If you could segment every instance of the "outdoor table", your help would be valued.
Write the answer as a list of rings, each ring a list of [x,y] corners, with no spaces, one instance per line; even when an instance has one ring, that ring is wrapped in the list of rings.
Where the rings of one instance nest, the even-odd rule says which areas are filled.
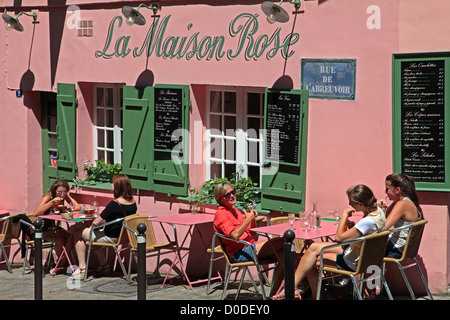
[[[214,214],[196,213],[198,214],[188,213],[184,213],[182,214],[177,214],[165,216],[151,217],[148,219],[155,222],[159,222],[165,234],[167,239],[171,242],[170,236],[169,236],[164,227],[163,223],[170,224],[173,229],[177,255],[174,260],[169,270],[168,275],[177,262],[178,262],[186,280],[190,287],[193,291],[192,284],[203,282],[208,280],[204,279],[196,281],[191,282],[186,272],[182,262],[182,257],[180,251],[186,241],[188,236],[191,236],[192,240],[192,231],[194,226],[207,223],[212,223],[214,220]],[[181,243],[179,243],[176,225],[180,225],[189,226],[188,230]],[[206,252],[207,246],[205,242],[201,233],[199,233]],[[167,275],[163,283],[161,287],[163,287],[167,279]],[[214,280],[221,277],[215,277]]]
[[[307,228],[307,231],[300,227],[300,221],[296,220],[293,224],[293,230],[295,234],[295,238],[300,239],[307,241],[322,238],[326,238],[330,240],[336,233],[337,225],[334,219],[324,218],[321,221],[320,227],[318,229],[314,229],[310,227]],[[269,238],[270,235],[277,235],[283,237],[286,230],[290,229],[290,223],[288,221],[287,223],[251,228],[250,230],[259,234],[261,234]],[[348,219],[355,222],[359,221],[363,216],[359,214],[354,214]]]
[[[92,220],[96,218],[94,216],[90,216],[88,217],[83,214],[82,214],[84,210],[82,211],[77,213],[73,212],[73,218],[69,219],[67,219],[63,218],[60,214],[55,214],[41,215],[40,217],[44,219],[48,219],[60,222],[64,222],[67,224],[67,228],[69,229],[69,225],[73,225],[87,220]],[[62,246],[63,253],[58,258],[58,260],[55,267],[54,266],[53,271],[51,275],[52,278],[56,270],[60,269],[62,268],[58,268],[60,261],[63,256],[63,254],[65,255],[73,272],[74,270],[72,266],[72,263],[67,252],[64,243]]]

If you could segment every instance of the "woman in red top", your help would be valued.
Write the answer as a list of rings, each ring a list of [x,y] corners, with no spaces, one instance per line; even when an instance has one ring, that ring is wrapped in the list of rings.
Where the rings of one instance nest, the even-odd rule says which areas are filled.
[[[274,274],[273,286],[271,296],[276,293],[284,277],[284,239],[281,237],[274,238],[269,240],[255,241],[249,230],[255,226],[255,219],[258,214],[256,210],[241,211],[234,207],[236,200],[236,192],[230,184],[222,182],[217,185],[214,190],[214,196],[217,202],[221,205],[215,213],[214,224],[215,231],[233,239],[246,241],[252,244],[256,251],[258,259],[272,259],[278,261]],[[244,262],[253,260],[252,251],[250,247],[244,244],[222,239],[224,248],[229,257],[231,262]]]

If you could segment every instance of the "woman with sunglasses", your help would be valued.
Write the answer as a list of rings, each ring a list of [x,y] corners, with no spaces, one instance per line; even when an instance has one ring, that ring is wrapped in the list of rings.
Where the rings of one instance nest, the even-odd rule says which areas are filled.
[[[59,212],[58,205],[63,205],[66,203],[71,206],[73,211],[77,211],[81,210],[81,206],[69,194],[70,187],[67,181],[62,179],[56,179],[47,192],[43,196],[40,203],[33,213],[36,216],[51,214]],[[66,230],[56,226],[52,220],[44,219],[43,230],[43,239],[46,241],[55,243],[55,251],[59,257],[62,252],[62,246],[66,244],[66,243],[70,245],[65,247],[69,254],[73,246],[68,243],[71,233]],[[62,267],[67,262],[64,255],[60,264]]]
[[[258,259],[264,259],[276,260],[279,262],[274,272],[274,278],[271,296],[276,293],[284,277],[284,241],[283,237],[273,238],[269,240],[255,241],[249,230],[255,226],[255,219],[259,213],[255,210],[241,211],[234,207],[236,203],[236,193],[231,184],[223,182],[216,185],[214,192],[214,197],[220,206],[215,214],[214,223],[214,227],[215,231],[236,240],[243,240],[249,242],[253,246],[256,251]],[[253,260],[252,249],[245,244],[223,239],[222,241],[225,250],[231,262],[244,262]]]

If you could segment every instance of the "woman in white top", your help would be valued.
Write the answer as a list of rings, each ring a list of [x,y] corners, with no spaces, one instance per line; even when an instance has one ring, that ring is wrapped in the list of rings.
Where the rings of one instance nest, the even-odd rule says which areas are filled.
[[[417,221],[423,219],[423,214],[416,191],[413,177],[408,176],[401,173],[394,173],[387,176],[385,182],[385,191],[387,195],[393,202],[386,210],[387,222],[387,229],[392,227],[397,228]],[[400,232],[392,232],[390,236],[385,255],[388,257],[397,258],[397,259],[401,257],[408,231],[408,229],[405,229]]]
[[[335,238],[336,242],[341,242],[353,239],[385,230],[386,226],[386,221],[384,213],[377,205],[377,201],[372,192],[367,186],[361,184],[348,188],[347,193],[349,204],[352,208],[344,211],[341,217],[337,230]],[[295,288],[297,288],[301,281],[306,277],[309,283],[312,293],[312,297],[316,296],[318,277],[318,272],[317,267],[320,262],[320,252],[322,248],[334,242],[316,242],[311,244],[302,257],[295,273]],[[325,250],[324,255],[324,260],[326,265],[335,266],[342,269],[352,271],[356,270],[356,261],[359,255],[360,244],[356,243],[349,246],[344,247],[335,247]],[[364,216],[356,225],[347,219],[356,211],[363,212]],[[284,299],[284,290],[278,294],[271,298],[277,300]]]

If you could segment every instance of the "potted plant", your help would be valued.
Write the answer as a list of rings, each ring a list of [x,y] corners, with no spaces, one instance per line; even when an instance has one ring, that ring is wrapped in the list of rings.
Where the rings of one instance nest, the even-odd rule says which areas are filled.
[[[122,173],[122,164],[110,164],[106,163],[102,160],[95,160],[95,164],[91,164],[90,160],[85,160],[83,163],[83,169],[86,173],[86,178],[82,179],[77,175],[75,179],[73,184],[75,189],[81,189],[81,186],[93,185],[97,182],[111,182],[112,177],[118,174]]]

